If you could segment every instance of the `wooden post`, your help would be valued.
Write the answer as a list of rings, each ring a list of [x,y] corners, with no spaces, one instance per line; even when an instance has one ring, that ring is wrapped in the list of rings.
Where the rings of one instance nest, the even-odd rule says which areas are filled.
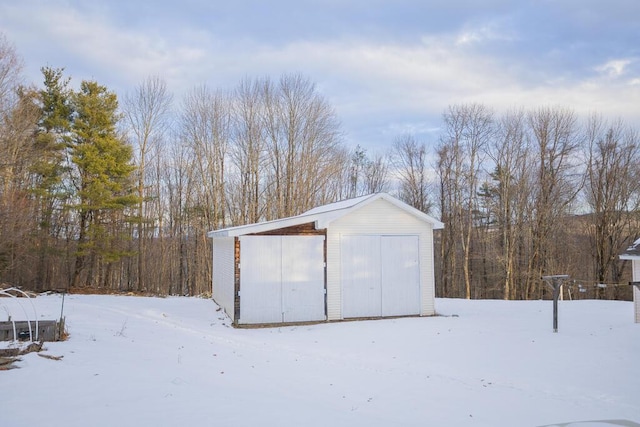
[[[554,333],[558,333],[558,300],[563,282],[570,276],[566,275],[552,275],[550,276],[542,276],[542,280],[553,289],[553,329]]]

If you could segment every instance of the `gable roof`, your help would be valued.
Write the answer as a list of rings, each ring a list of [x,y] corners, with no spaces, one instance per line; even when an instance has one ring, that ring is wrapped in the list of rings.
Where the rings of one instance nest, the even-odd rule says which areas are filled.
[[[638,239],[622,253],[619,257],[622,260],[629,260],[640,259],[640,239]]]
[[[333,221],[340,218],[377,200],[384,200],[425,222],[432,224],[434,229],[440,229],[444,228],[444,224],[432,217],[385,193],[376,193],[351,199],[336,202],[318,207],[305,212],[297,216],[270,221],[233,227],[212,231],[207,234],[208,237],[230,237],[265,232],[298,225],[314,222],[317,229],[324,229]]]

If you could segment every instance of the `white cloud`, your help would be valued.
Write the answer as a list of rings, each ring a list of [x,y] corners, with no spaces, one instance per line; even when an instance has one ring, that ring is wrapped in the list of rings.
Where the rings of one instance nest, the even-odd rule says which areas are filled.
[[[595,67],[595,70],[600,73],[604,74],[612,78],[616,78],[621,76],[625,73],[627,66],[634,62],[635,59],[625,58],[623,59],[619,59],[611,60],[599,66]]]
[[[45,65],[65,68],[67,73],[77,82],[84,79],[95,79],[111,88],[123,89],[136,84],[149,75],[160,75],[179,86],[181,81],[188,78],[190,73],[208,54],[204,47],[207,34],[188,30],[165,29],[152,31],[119,26],[99,7],[81,10],[59,2],[38,5],[28,17],[16,7],[0,9],[0,13],[7,12],[15,22],[15,33],[33,33],[33,38],[23,37],[30,48],[38,52],[40,62],[31,66],[38,67]]]
[[[455,37],[455,45],[458,46],[472,45],[476,44],[500,41],[512,41],[517,37],[509,30],[505,29],[503,24],[498,21],[489,21],[480,25],[468,26],[458,33]]]
[[[331,91],[331,95],[346,123],[356,121],[382,136],[389,142],[403,130],[429,129],[449,104],[475,102],[485,103],[501,112],[514,107],[534,108],[544,105],[562,105],[573,109],[579,114],[588,114],[597,111],[607,116],[638,119],[637,99],[640,99],[640,86],[622,82],[613,84],[607,76],[595,76],[584,73],[585,77],[573,77],[555,73],[551,68],[530,73],[525,62],[512,63],[518,59],[492,55],[457,44],[458,37],[454,35],[425,36],[419,44],[371,44],[360,41],[310,42],[292,43],[281,50],[258,46],[259,55],[248,54],[242,61],[251,68],[270,63],[273,69],[302,71],[321,81],[323,86]],[[630,61],[611,63],[622,73]]]
[[[52,37],[56,38],[60,44],[83,60],[93,64],[96,68],[103,67],[135,83],[150,74],[162,74],[168,79],[182,77],[185,68],[203,59],[206,55],[205,50],[188,40],[171,40],[161,33],[143,33],[120,28],[102,20],[100,16],[83,16],[74,11],[59,12],[53,11],[53,20],[56,24],[49,28]],[[196,39],[204,34],[187,34],[186,38],[192,37]]]
[[[57,0],[51,4],[41,2],[29,13],[15,5],[0,5],[0,25],[10,29],[9,38],[16,34],[25,45],[38,48],[35,66],[49,65],[65,67],[74,80],[93,78],[119,92],[130,89],[149,75],[160,75],[178,97],[195,85],[207,84],[213,87],[231,87],[244,77],[277,76],[290,72],[300,72],[310,77],[335,106],[346,128],[350,132],[391,141],[394,133],[413,132],[429,133],[448,104],[479,101],[499,110],[516,106],[528,108],[544,104],[563,105],[584,112],[598,111],[605,115],[638,116],[637,100],[640,96],[639,78],[632,73],[637,58],[618,58],[595,66],[589,61],[574,73],[569,73],[553,58],[562,58],[565,52],[560,49],[557,56],[532,55],[496,50],[502,46],[519,40],[506,21],[492,20],[473,25],[464,25],[456,31],[429,33],[402,42],[352,38],[345,39],[339,35],[274,42],[252,39],[240,30],[236,38],[220,39],[213,28],[170,25],[153,28],[123,23],[99,8],[79,9]]]

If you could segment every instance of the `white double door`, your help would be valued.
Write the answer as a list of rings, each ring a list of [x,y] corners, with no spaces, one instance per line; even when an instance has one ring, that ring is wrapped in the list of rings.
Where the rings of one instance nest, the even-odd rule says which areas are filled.
[[[415,235],[343,235],[341,241],[342,314],[344,318],[414,315],[420,314],[420,288],[419,237]]]
[[[240,313],[239,322],[244,324],[312,321],[325,320],[324,236],[241,236],[240,241]]]

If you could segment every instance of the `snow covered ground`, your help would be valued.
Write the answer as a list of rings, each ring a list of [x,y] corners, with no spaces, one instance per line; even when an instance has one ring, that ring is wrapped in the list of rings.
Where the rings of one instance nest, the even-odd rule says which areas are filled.
[[[0,426],[356,426],[635,426],[640,424],[640,324],[633,323],[632,303],[613,301],[560,301],[559,333],[552,333],[552,301],[476,301],[437,299],[438,317],[349,322],[259,329],[234,329],[212,300],[193,298],[158,298],[70,295],[64,299],[69,341],[45,344],[47,354],[64,357],[58,361],[43,358],[34,353],[23,356],[18,369],[0,372]],[[61,295],[49,295],[34,300],[41,319],[54,319],[60,316]],[[20,311],[11,299],[0,299],[0,320],[8,310],[17,319]]]

